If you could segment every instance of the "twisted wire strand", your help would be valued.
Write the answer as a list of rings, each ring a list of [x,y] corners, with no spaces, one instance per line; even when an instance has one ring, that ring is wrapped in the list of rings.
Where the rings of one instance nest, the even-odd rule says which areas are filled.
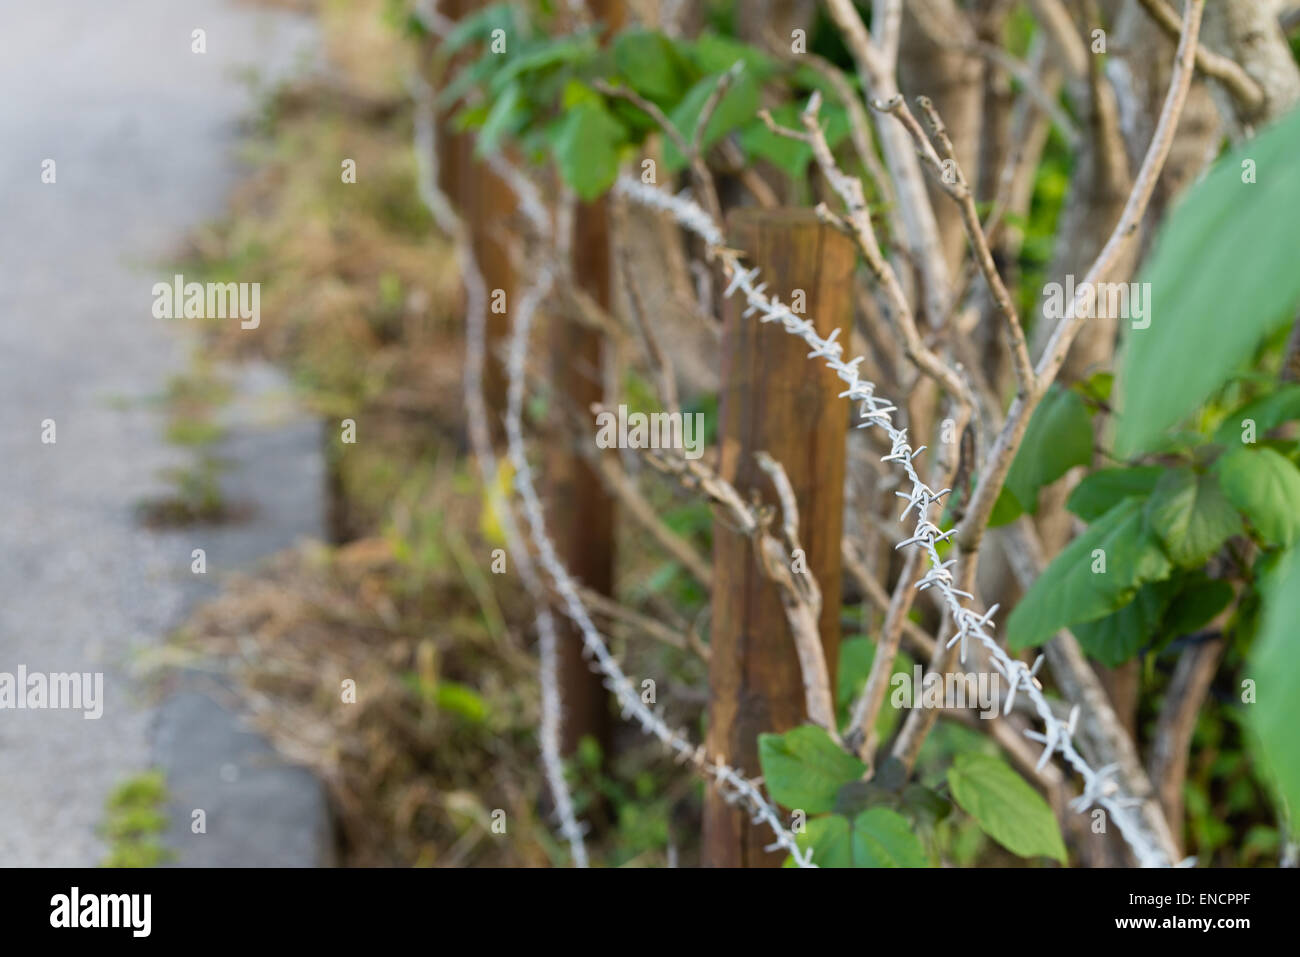
[[[740,253],[727,247],[721,229],[703,209],[684,195],[673,195],[624,175],[615,183],[615,191],[629,200],[670,214],[680,225],[699,236],[720,263],[729,282],[724,295],[728,298],[739,294],[746,304],[743,317],[758,316],[761,322],[779,322],[786,332],[802,339],[812,348],[808,358],[820,358],[846,385],[840,396],[860,404],[860,428],[875,426],[887,433],[892,449],[881,461],[899,463],[912,485],[911,491],[894,493],[907,501],[900,522],[915,510],[916,523],[911,536],[895,547],[914,546],[922,548],[931,566],[916,587],[939,589],[957,630],[946,646],[960,643],[963,663],[968,639],[978,640],[988,651],[994,666],[1010,684],[1004,713],[1009,712],[1019,691],[1026,693],[1043,723],[1044,731],[1026,731],[1026,736],[1045,745],[1038,766],[1042,768],[1055,752],[1082,778],[1083,790],[1070,806],[1081,813],[1096,804],[1105,809],[1142,867],[1164,867],[1172,864],[1161,848],[1149,838],[1133,810],[1142,800],[1123,794],[1115,776],[1120,767],[1114,763],[1094,770],[1074,746],[1073,738],[1080,712],[1076,704],[1065,721],[1055,716],[1036,678],[1042,656],[1031,666],[1011,657],[991,636],[992,617],[999,606],[995,605],[982,615],[966,604],[975,597],[955,587],[951,569],[956,559],[942,560],[937,547],[956,531],[943,532],[930,518],[930,511],[950,490],[933,491],[919,476],[913,461],[926,447],[911,448],[906,431],[895,426],[891,416],[897,407],[876,393],[874,384],[860,378],[856,369],[865,357],[844,361],[838,328],[823,339],[809,319],[801,318],[779,300],[766,294],[766,284],[758,281],[759,269],[748,269],[740,262]]]

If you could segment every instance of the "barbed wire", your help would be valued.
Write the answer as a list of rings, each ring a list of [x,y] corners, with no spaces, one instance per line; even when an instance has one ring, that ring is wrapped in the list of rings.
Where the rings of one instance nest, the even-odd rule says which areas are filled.
[[[418,72],[410,80],[415,100],[414,133],[418,192],[440,227],[455,240],[457,261],[465,287],[466,331],[466,364],[464,387],[469,433],[489,503],[500,521],[509,553],[515,557],[523,584],[536,604],[535,624],[538,637],[538,661],[540,700],[539,745],[544,773],[561,834],[569,844],[574,867],[588,868],[583,825],[578,821],[564,773],[559,743],[562,702],[557,680],[557,642],[553,617],[546,603],[544,589],[525,547],[511,508],[501,490],[499,465],[493,448],[481,383],[486,353],[487,289],[463,223],[437,184],[436,120],[433,89]],[[520,193],[521,205],[532,218],[537,216],[541,205],[536,195]],[[530,185],[525,178],[523,184],[511,183],[517,192]]]
[[[798,867],[812,867],[812,850],[800,848],[794,835],[784,826],[775,807],[763,796],[758,783],[721,761],[708,761],[703,745],[693,745],[684,733],[668,727],[659,710],[647,706],[610,652],[607,643],[593,623],[576,587],[547,533],[544,514],[527,457],[521,423],[526,361],[530,329],[538,307],[550,292],[555,278],[550,266],[543,264],[516,306],[508,349],[506,434],[509,457],[515,471],[515,484],[540,564],[551,578],[569,617],[578,626],[585,649],[605,678],[604,685],[617,697],[624,719],[636,721],[644,732],[656,738],[681,761],[690,764],[712,781],[727,803],[744,805],[754,822],[766,824],[774,834],[774,842],[766,850],[785,849]]]
[[[761,322],[779,322],[787,333],[799,337],[812,348],[808,358],[820,358],[847,385],[839,395],[860,404],[860,428],[875,426],[887,433],[892,449],[881,461],[899,463],[912,485],[911,491],[894,493],[907,501],[900,522],[915,510],[916,524],[911,535],[895,547],[916,546],[924,550],[931,567],[917,584],[918,589],[938,588],[957,630],[946,646],[961,645],[960,657],[964,664],[967,640],[975,639],[988,649],[992,664],[1010,684],[1004,712],[1009,712],[1018,691],[1028,695],[1045,728],[1042,732],[1026,731],[1026,736],[1044,745],[1040,768],[1056,753],[1083,779],[1083,790],[1070,805],[1080,813],[1097,804],[1108,813],[1142,867],[1165,867],[1172,863],[1131,811],[1143,801],[1123,794],[1114,776],[1120,767],[1112,763],[1094,770],[1074,746],[1073,738],[1079,715],[1078,704],[1064,721],[1054,714],[1036,677],[1042,658],[1030,666],[1010,656],[989,633],[997,604],[981,615],[962,601],[973,601],[974,596],[956,587],[951,569],[956,559],[943,560],[937,548],[956,531],[943,532],[930,518],[930,507],[938,505],[951,489],[933,490],[920,478],[913,461],[926,447],[911,448],[905,430],[894,426],[891,415],[898,409],[876,393],[874,384],[860,378],[857,371],[865,356],[845,361],[838,328],[823,339],[810,319],[803,318],[766,292],[766,283],[757,282],[761,271],[743,266],[740,252],[727,247],[721,229],[706,212],[686,195],[674,195],[624,175],[615,183],[614,191],[632,201],[670,214],[677,223],[703,239],[711,257],[719,261],[729,282],[724,294],[727,299],[739,293],[745,301],[744,317],[758,316]]]

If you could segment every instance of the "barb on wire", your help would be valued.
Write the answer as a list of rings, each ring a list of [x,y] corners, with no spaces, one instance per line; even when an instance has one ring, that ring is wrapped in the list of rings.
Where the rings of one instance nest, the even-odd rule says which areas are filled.
[[[620,177],[614,189],[629,200],[669,213],[682,226],[698,235],[707,245],[710,257],[719,261],[729,280],[725,296],[742,295],[746,305],[743,316],[758,316],[761,322],[779,322],[787,333],[800,337],[812,348],[809,357],[820,358],[846,385],[840,396],[859,404],[860,428],[875,426],[887,433],[892,449],[882,460],[899,463],[911,485],[911,491],[897,493],[907,501],[901,519],[916,511],[916,523],[912,535],[897,545],[921,547],[931,566],[920,586],[938,588],[957,631],[949,643],[961,642],[963,662],[968,639],[980,641],[1004,676],[1015,676],[1012,686],[1030,699],[1044,726],[1043,732],[1026,732],[1045,745],[1042,763],[1056,753],[1082,778],[1086,806],[1104,807],[1142,866],[1167,866],[1171,863],[1162,849],[1151,841],[1132,812],[1132,798],[1124,796],[1111,776],[1113,769],[1093,770],[1072,744],[1078,707],[1065,722],[1056,717],[1033,674],[996,643],[991,633],[993,609],[982,615],[966,604],[973,596],[955,587],[950,561],[942,560],[937,545],[954,533],[941,531],[929,518],[931,507],[939,504],[949,490],[934,491],[920,478],[913,461],[925,447],[911,449],[905,430],[893,425],[894,405],[874,393],[875,385],[860,378],[857,369],[863,358],[844,361],[843,345],[836,340],[836,330],[823,339],[810,320],[798,317],[785,305],[767,296],[757,270],[743,266],[738,251],[727,248],[720,228],[706,212],[686,196],[673,195],[628,177]]]

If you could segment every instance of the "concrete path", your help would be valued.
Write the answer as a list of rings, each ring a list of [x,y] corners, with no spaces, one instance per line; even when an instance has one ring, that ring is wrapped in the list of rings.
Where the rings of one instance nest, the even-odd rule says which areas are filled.
[[[229,734],[208,761],[184,729],[218,721],[197,704],[180,707],[176,728],[160,727],[157,753],[151,726],[157,717],[127,675],[134,654],[161,641],[199,592],[189,570],[191,549],[208,545],[209,580],[230,565],[288,545],[301,534],[321,534],[319,450],[309,448],[312,425],[290,416],[286,444],[251,429],[233,440],[248,452],[235,478],[252,497],[275,491],[280,501],[264,501],[254,522],[223,530],[209,543],[197,528],[159,535],[138,527],[133,510],[141,500],[168,491],[159,470],[186,461],[186,453],[164,443],[159,412],[142,401],[186,369],[192,342],[182,327],[153,318],[151,286],[167,276],[160,266],[186,231],[222,213],[229,189],[240,174],[234,151],[252,96],[237,71],[255,68],[262,77],[285,76],[317,42],[309,21],[228,0],[0,0],[0,587],[0,672],[105,672],[103,717],[93,721],[72,710],[0,710],[0,865],[97,865],[106,849],[95,831],[112,787],[170,753],[188,754],[190,801],[202,800],[204,774],[217,783],[232,743]],[[192,30],[206,30],[206,54],[191,52]],[[43,421],[54,420],[57,442],[42,444]],[[40,180],[45,159],[55,160],[56,183]]]

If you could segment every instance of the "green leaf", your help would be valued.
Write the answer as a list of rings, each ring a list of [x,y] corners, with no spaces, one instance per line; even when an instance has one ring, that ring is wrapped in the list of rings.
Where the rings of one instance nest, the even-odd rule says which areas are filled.
[[[836,686],[836,703],[842,707],[850,705],[863,688],[870,673],[871,664],[874,658],[875,645],[870,639],[863,637],[844,639],[840,644]]]
[[[614,43],[614,58],[619,71],[635,91],[660,104],[674,103],[680,99],[691,83],[690,68],[669,39],[663,33],[642,29],[633,29],[618,36]]]
[[[495,29],[503,29],[509,37],[516,24],[516,12],[512,3],[503,2],[492,4],[457,21],[456,25],[439,44],[440,51],[446,56],[473,42],[487,39]]]
[[[875,804],[882,803],[891,803],[897,799],[896,795],[879,787],[868,781],[856,780],[843,785],[838,791],[832,812],[850,819]]]
[[[1024,513],[1024,509],[1010,488],[1004,484],[996,500],[990,516],[989,527],[999,527],[1010,523],[1020,517]]]
[[[503,137],[515,132],[522,127],[527,117],[527,107],[523,100],[522,89],[519,83],[511,83],[502,93],[493,104],[484,121],[476,141],[475,151],[478,156],[485,156],[495,151]]]
[[[1230,582],[1210,578],[1200,571],[1186,577],[1181,584],[1181,589],[1166,611],[1163,626],[1164,632],[1174,638],[1193,633],[1205,625],[1228,606],[1236,595]]]
[[[1085,402],[1077,392],[1054,385],[1033,413],[1021,444],[1004,483],[1021,506],[1031,513],[1036,512],[1039,490],[1060,478],[1072,467],[1089,464],[1092,458],[1093,436],[1091,420]]]
[[[955,802],[974,818],[986,833],[1005,848],[1022,857],[1046,856],[1065,864],[1066,852],[1055,816],[1041,796],[1006,764],[999,759],[977,754],[960,754],[946,774]]]
[[[1269,448],[1238,448],[1224,455],[1215,466],[1224,494],[1246,517],[1265,541],[1290,547],[1300,540],[1300,472],[1288,459]]]
[[[804,833],[796,835],[800,849],[813,851],[813,863],[823,868],[876,867],[929,867],[930,863],[906,819],[888,808],[874,807],[851,819],[837,814],[808,820]],[[786,866],[794,863],[788,860]]]
[[[763,734],[759,736],[759,760],[767,789],[773,800],[784,807],[803,810],[811,815],[832,810],[840,786],[862,777],[867,770],[864,764],[837,745],[823,729],[812,725],[804,725],[782,734]]]
[[[1170,471],[1162,476],[1146,505],[1146,520],[1160,538],[1169,557],[1179,566],[1192,567],[1203,564],[1229,538],[1242,532],[1242,520],[1221,490],[1214,475],[1207,473],[1198,474],[1186,468]]]
[[[760,79],[765,78],[775,71],[777,63],[760,49],[709,31],[701,34],[689,48],[690,54],[703,73],[722,73],[729,69],[738,61],[744,61],[746,72]]]
[[[723,95],[704,132],[701,145],[707,149],[726,135],[751,119],[759,109],[759,82],[753,73],[745,71],[732,80],[730,87]],[[703,109],[715,87],[721,79],[721,75],[705,76],[690,89],[682,100],[669,114],[669,119],[689,143]],[[670,139],[664,139],[664,164],[671,171],[680,170],[687,162]]]
[[[796,842],[802,851],[813,850],[812,861],[820,868],[852,868],[852,825],[848,819],[840,815],[829,815],[810,819],[806,823],[804,832],[796,835]],[[783,866],[790,867],[794,866],[793,858],[788,857]]]
[[[457,714],[470,721],[481,724],[486,718],[489,711],[485,700],[473,689],[465,685],[449,681],[438,681],[435,693],[435,703],[441,709]]]
[[[1098,403],[1108,403],[1112,395],[1114,380],[1114,374],[1105,370],[1094,374],[1087,379],[1074,383],[1071,388],[1085,398]]]
[[[1261,439],[1268,431],[1285,422],[1300,418],[1300,385],[1288,384],[1269,394],[1245,404],[1227,416],[1214,435],[1214,442],[1227,446],[1234,446],[1242,443],[1247,421],[1254,422],[1254,435]]]
[[[873,807],[857,816],[853,821],[854,867],[928,867],[930,863],[908,821],[895,811],[882,807]]]
[[[589,201],[599,196],[611,186],[617,176],[619,163],[619,149],[625,137],[624,128],[599,103],[581,102],[570,111],[557,133],[553,147],[558,167],[563,178],[576,192],[581,199]]]
[[[1296,747],[1295,736],[1300,724],[1300,696],[1295,693],[1300,684],[1300,643],[1297,639],[1296,623],[1300,618],[1300,553],[1293,552],[1288,554],[1265,584],[1263,622],[1247,662],[1246,677],[1255,680],[1255,703],[1245,705],[1247,721],[1254,733],[1248,740],[1257,760],[1272,776],[1279,795],[1293,817],[1300,808],[1300,748]]]
[[[1197,408],[1247,359],[1263,337],[1293,319],[1295,306],[1300,297],[1300,270],[1295,268],[1295,251],[1300,245],[1300,178],[1292,174],[1295,155],[1300,154],[1300,111],[1295,111],[1221,160],[1166,219],[1142,278],[1150,284],[1150,327],[1127,332],[1120,365],[1123,405],[1115,440],[1117,454],[1126,457],[1138,452]],[[1243,182],[1243,161],[1252,162],[1257,182]]]
[[[915,819],[933,824],[945,818],[951,813],[953,804],[935,791],[920,784],[914,782],[907,785],[901,796],[904,809]]]
[[[1034,583],[1007,619],[1008,644],[1014,650],[1038,645],[1052,638],[1059,629],[1100,618],[1128,603],[1142,584],[1167,578],[1173,568],[1143,519],[1143,504],[1139,499],[1126,499],[1092,525],[1065,548]]]
[[[490,89],[498,93],[517,78],[556,66],[580,64],[595,57],[598,51],[595,35],[588,33],[579,35],[544,39],[533,44],[502,66],[491,80]]]
[[[1131,497],[1146,497],[1152,492],[1165,470],[1159,467],[1146,467],[1101,469],[1085,476],[1072,492],[1066,504],[1067,509],[1086,521],[1091,522],[1103,516],[1122,500]]]
[[[1115,612],[1095,621],[1075,623],[1072,627],[1072,631],[1084,651],[1091,657],[1110,667],[1115,667],[1130,659],[1155,635],[1171,599],[1173,588],[1170,582],[1150,582],[1138,590],[1132,601]]]
[[[850,716],[852,705],[865,686],[875,654],[875,644],[870,638],[856,637],[841,641],[836,686],[836,715],[840,728],[845,729]],[[882,740],[890,737],[901,714],[886,701],[877,716],[876,731]],[[914,661],[905,653],[899,650],[894,661],[894,674],[910,674]]]

